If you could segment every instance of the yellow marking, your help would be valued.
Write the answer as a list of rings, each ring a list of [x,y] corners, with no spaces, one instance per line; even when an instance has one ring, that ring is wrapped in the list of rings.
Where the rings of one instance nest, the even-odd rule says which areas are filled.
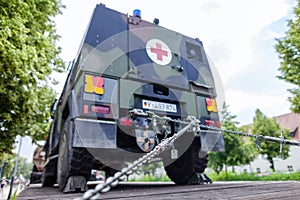
[[[85,75],[85,92],[92,93],[100,94],[104,94],[104,78],[96,76],[90,75]]]
[[[215,99],[206,99],[207,109],[209,112],[218,112],[216,101]]]

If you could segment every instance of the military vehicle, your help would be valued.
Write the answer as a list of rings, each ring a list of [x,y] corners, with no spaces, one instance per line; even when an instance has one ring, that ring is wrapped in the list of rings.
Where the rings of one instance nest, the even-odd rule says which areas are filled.
[[[68,75],[60,98],[53,105],[53,124],[45,145],[46,161],[42,178],[42,186],[52,186],[57,182],[61,191],[66,192],[77,190],[86,190],[86,182],[90,177],[92,169],[105,171],[107,178],[123,168],[127,163],[131,162],[151,150],[164,139],[171,136],[182,128],[183,124],[167,120],[154,123],[148,116],[144,115],[147,111],[176,120],[185,121],[190,115],[198,118],[201,124],[217,127],[221,127],[216,104],[216,90],[213,75],[202,42],[179,33],[160,26],[158,18],[151,22],[143,20],[139,10],[135,10],[133,15],[124,14],[108,8],[102,4],[98,4],[95,8],[83,39]],[[204,127],[200,135],[190,134],[185,134],[176,141],[171,149],[163,153],[160,157],[164,164],[167,175],[177,184],[198,184],[199,174],[203,175],[208,161],[207,151],[219,151],[224,150],[224,142],[221,133]],[[137,111],[136,115],[131,111]]]

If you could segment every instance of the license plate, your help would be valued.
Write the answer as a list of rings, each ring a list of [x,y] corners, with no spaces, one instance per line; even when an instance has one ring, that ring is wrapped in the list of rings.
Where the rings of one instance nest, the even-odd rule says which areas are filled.
[[[156,110],[160,111],[169,112],[177,113],[177,108],[176,104],[174,104],[159,102],[146,100],[142,100],[142,107],[145,109]]]

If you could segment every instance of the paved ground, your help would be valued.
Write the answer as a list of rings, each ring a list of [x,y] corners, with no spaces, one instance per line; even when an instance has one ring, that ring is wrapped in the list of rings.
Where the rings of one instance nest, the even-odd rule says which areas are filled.
[[[257,200],[264,199],[283,199],[287,200],[291,199],[300,200],[300,181],[287,181],[285,182],[279,181],[277,182],[216,182],[212,184],[204,185],[191,185],[179,186],[172,183],[123,183],[109,192],[101,195],[101,199],[137,200],[152,199],[158,200],[175,199],[232,199],[236,200],[241,199],[253,199]],[[17,199],[20,200],[31,200],[35,199],[39,200],[50,199],[59,199],[63,200],[72,199],[82,196],[82,193],[64,194],[58,192],[58,187],[50,188],[43,188],[39,185],[32,185],[21,193]],[[96,185],[89,185],[90,189]]]
[[[4,193],[2,194],[0,194],[0,200],[7,200],[7,199],[9,192],[9,188],[11,187],[7,186],[4,188]],[[18,188],[15,187],[12,191],[11,198],[12,196],[12,195],[16,190]],[[18,189],[17,192],[18,193],[19,193],[23,190]]]

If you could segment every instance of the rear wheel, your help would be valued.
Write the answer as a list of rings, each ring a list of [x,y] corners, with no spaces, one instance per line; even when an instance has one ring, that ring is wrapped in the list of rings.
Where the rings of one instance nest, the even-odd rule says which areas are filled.
[[[113,177],[116,172],[117,174],[118,170],[116,170],[110,167],[105,167],[104,169],[105,175],[105,177],[106,181],[109,177]]]
[[[56,176],[50,176],[46,175],[46,171],[45,173],[44,171],[41,178],[42,183],[42,187],[53,187],[53,186],[56,182]],[[44,168],[44,170],[45,172],[46,168]]]
[[[67,181],[67,180],[70,175],[69,170],[69,162],[68,164],[69,156],[69,151],[67,147],[67,134],[66,130],[69,123],[66,120],[64,129],[60,138],[59,150],[59,154],[57,166],[57,180],[59,188],[60,192],[61,191],[65,188]]]
[[[73,128],[71,126],[72,124],[68,117],[65,123],[63,132],[60,138],[59,155],[57,165],[57,180],[59,187],[60,191],[63,191],[68,181],[69,177],[74,176],[82,176],[88,181],[91,175],[91,171],[93,158],[89,152],[84,148],[78,148],[72,147],[72,132]]]
[[[198,139],[194,139],[194,140],[188,149],[184,152],[182,156],[178,158],[178,159],[167,166],[166,165],[165,170],[168,176],[171,180],[177,184],[183,185],[184,184],[188,184],[194,174],[198,173],[202,173],[204,172],[208,162],[207,155],[208,154],[199,154],[200,146],[199,141],[196,140]]]
[[[40,183],[41,181],[41,171],[40,173],[35,165],[34,164],[30,178],[30,183],[32,184],[36,183]]]

